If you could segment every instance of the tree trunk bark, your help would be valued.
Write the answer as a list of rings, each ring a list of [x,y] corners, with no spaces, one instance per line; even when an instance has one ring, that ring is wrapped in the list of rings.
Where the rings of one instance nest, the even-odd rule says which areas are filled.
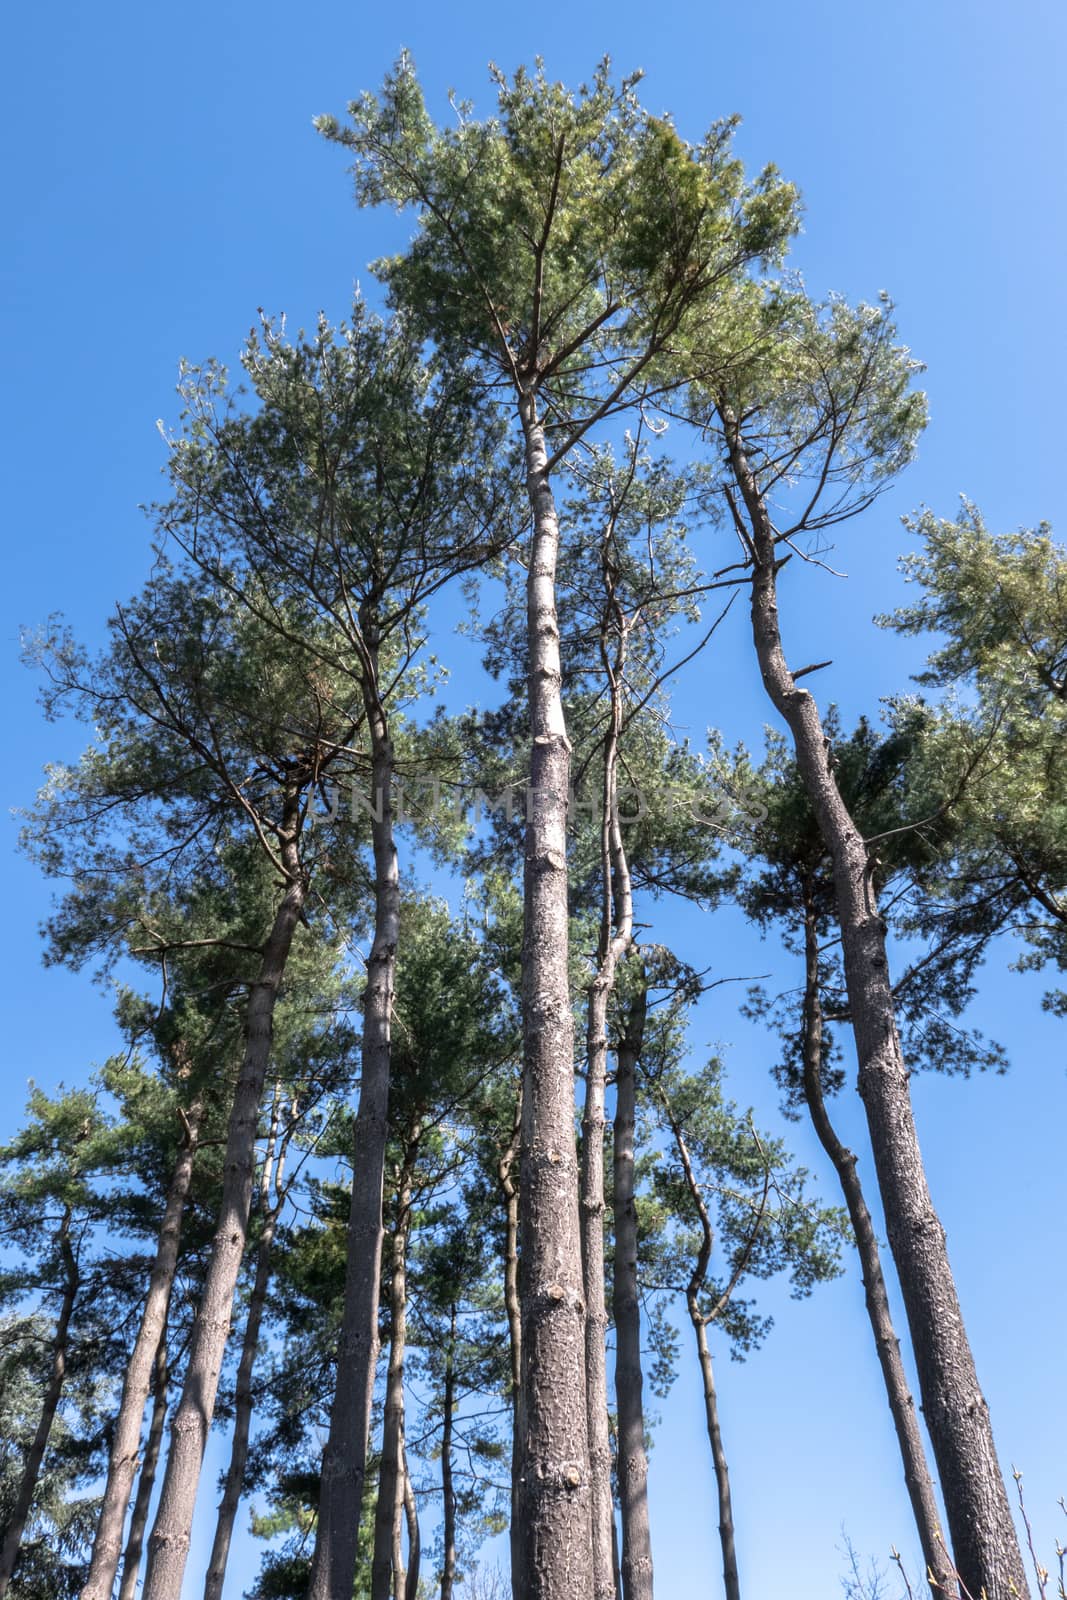
[[[570,757],[563,710],[555,582],[559,534],[543,432],[533,394],[526,391],[520,404],[526,451],[527,484],[534,525],[527,585],[527,623],[531,749],[524,874],[523,1005],[523,1102],[520,1172],[520,1224],[523,1410],[518,1505],[520,1566],[528,1600],[588,1600],[593,1590],[589,1452],[585,1378],[585,1322],[574,1123],[574,1032],[569,989],[566,830]]]
[[[604,1271],[604,1153],[608,1007],[615,985],[618,964],[628,951],[632,940],[632,889],[618,813],[616,770],[622,718],[621,672],[626,632],[620,630],[614,662],[608,656],[606,630],[601,629],[601,653],[610,687],[611,718],[605,738],[601,817],[601,920],[596,973],[589,990],[587,1013],[586,1084],[580,1178],[582,1259],[586,1307],[585,1328],[586,1391],[588,1416],[594,1600],[614,1600],[613,1539],[614,1528],[606,1366],[607,1318]]]
[[[732,469],[747,512],[753,556],[752,628],[761,674],[767,693],[791,731],[800,772],[832,862],[850,1013],[859,1063],[859,1087],[867,1118],[889,1240],[896,1265],[915,1352],[923,1407],[941,1482],[956,1568],[969,1591],[996,1600],[1030,1594],[1022,1557],[948,1257],[944,1231],[931,1200],[914,1121],[907,1070],[897,1029],[886,947],[886,929],[876,903],[873,860],[838,790],[819,712],[810,693],[797,685],[785,659],[778,621],[775,532],[740,440],[736,419],[726,413],[723,420]]]
[[[802,1048],[804,1094],[814,1129],[837,1174],[853,1228],[861,1266],[866,1306],[900,1450],[908,1492],[931,1586],[936,1595],[952,1595],[954,1578],[940,1532],[941,1521],[916,1412],[893,1324],[875,1229],[861,1188],[856,1157],[839,1139],[827,1113],[822,1087],[823,1019],[819,986],[817,921],[809,899],[805,909],[805,989]]]
[[[148,1433],[123,1557],[119,1600],[136,1600],[136,1596],[146,1527],[160,1456],[167,1412],[169,1372],[166,1340],[168,1331],[164,1325],[154,1361],[153,1401]]]
[[[515,1171],[521,1136],[522,1090],[520,1081],[516,1098],[515,1121],[510,1141],[500,1156],[497,1173],[505,1205],[504,1264],[504,1301],[508,1324],[512,1413],[511,1502],[509,1530],[512,1600],[526,1600],[521,1577],[521,1543],[519,1536],[518,1496],[521,1473],[521,1442],[523,1431],[521,1420],[522,1393],[521,1382],[521,1314],[518,1243],[519,1225],[519,1195]]]
[[[270,1132],[264,1157],[260,1188],[260,1203],[263,1225],[256,1253],[255,1268],[235,1386],[235,1417],[230,1457],[205,1583],[204,1600],[221,1600],[234,1527],[243,1491],[254,1403],[253,1374],[272,1267],[272,1254],[277,1225],[285,1200],[283,1180],[288,1134],[279,1145],[280,1091],[276,1092]],[[275,1201],[269,1199],[273,1182]]]
[[[646,1011],[646,995],[643,983],[631,1006],[627,1028],[617,1047],[616,1104],[614,1123],[614,1215],[615,1247],[613,1306],[616,1340],[615,1386],[618,1421],[617,1475],[622,1525],[621,1576],[624,1600],[653,1600],[653,1568],[648,1507],[640,1311],[638,1284],[638,1243],[635,1186],[636,1065],[642,1048]]]
[[[443,1566],[440,1595],[440,1600],[453,1600],[457,1561],[456,1552],[456,1501],[453,1478],[452,1446],[455,1380],[454,1365],[456,1326],[456,1307],[452,1302],[449,1339],[446,1354],[443,1405],[443,1425],[441,1462],[443,1502]]]
[[[407,1144],[397,1182],[397,1210],[392,1242],[390,1294],[391,1328],[383,1424],[383,1438],[375,1521],[371,1581],[371,1600],[403,1600],[404,1570],[399,1546],[404,1507],[404,1473],[405,1414],[404,1373],[406,1349],[406,1260],[412,1196],[412,1176],[421,1132],[416,1128]]]
[[[705,1286],[713,1245],[713,1231],[711,1217],[695,1172],[682,1128],[665,1102],[665,1107],[685,1180],[698,1219],[700,1243],[696,1262],[685,1291],[687,1309],[694,1332],[704,1395],[706,1425],[715,1473],[719,1514],[719,1529],[726,1600],[741,1600],[729,1474],[719,1423],[713,1365],[707,1338],[708,1317],[700,1308],[700,1296]],[[736,1271],[734,1281],[721,1297],[714,1311],[722,1310],[737,1280]]]
[[[184,1134],[169,1186],[144,1308],[138,1332],[126,1371],[120,1405],[114,1428],[105,1489],[96,1530],[88,1575],[81,1591],[81,1600],[110,1600],[122,1550],[123,1529],[139,1455],[144,1413],[161,1344],[165,1347],[165,1335],[171,1294],[177,1263],[183,1217],[193,1171],[204,1099],[198,1094],[182,1117]]]
[[[0,1550],[0,1600],[7,1594],[36,1490],[42,1464],[66,1377],[70,1323],[80,1283],[78,1263],[70,1242],[71,1209],[68,1205],[61,1222],[57,1240],[64,1270],[64,1283],[53,1343],[51,1368],[45,1389],[39,1421],[25,1463],[9,1521]]]
[[[382,1202],[391,1064],[391,1021],[399,928],[400,892],[391,789],[394,759],[386,712],[378,695],[376,645],[371,637],[369,669],[364,672],[363,690],[372,744],[372,843],[375,867],[375,926],[364,997],[361,1083],[353,1146],[353,1169],[343,1317],[337,1359],[337,1375],[328,1439],[323,1456],[316,1544],[308,1600],[351,1600],[357,1557],[357,1541],[364,1486],[372,1399],[379,1344],[378,1317],[383,1228]]]
[[[403,1497],[408,1536],[408,1559],[404,1593],[404,1600],[418,1600],[421,1557],[421,1539],[416,1498],[408,1469],[405,1449],[402,1463],[403,1473]]]
[[[299,797],[288,798],[281,854],[288,884],[266,944],[259,974],[248,1000],[245,1050],[229,1120],[219,1221],[192,1334],[183,1391],[170,1429],[170,1445],[159,1505],[149,1543],[149,1558],[142,1600],[180,1600],[200,1476],[233,1309],[234,1295],[244,1253],[253,1192],[256,1135],[265,1077],[271,1050],[274,1006],[305,899],[305,882],[298,847]]]
[[[707,1338],[706,1321],[693,1294],[687,1296],[687,1304],[695,1335],[703,1387],[706,1423],[716,1480],[719,1511],[719,1528],[726,1600],[741,1600],[728,1465],[723,1444],[719,1420],[712,1359]]]

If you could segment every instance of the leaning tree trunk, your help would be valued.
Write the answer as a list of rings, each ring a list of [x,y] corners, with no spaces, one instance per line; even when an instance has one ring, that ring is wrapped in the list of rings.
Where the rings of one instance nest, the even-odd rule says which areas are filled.
[[[528,1600],[585,1600],[593,1591],[589,1452],[585,1380],[585,1322],[574,1123],[574,1035],[569,988],[566,829],[570,759],[563,709],[555,583],[559,535],[544,438],[533,392],[524,391],[520,407],[525,439],[527,484],[534,525],[527,584],[527,641],[531,748],[524,873],[524,930],[522,959],[523,1081],[520,1193],[523,1429],[518,1504],[520,1566]]]
[[[405,1414],[404,1377],[406,1349],[407,1250],[412,1198],[412,1176],[421,1132],[415,1127],[405,1149],[403,1162],[397,1178],[396,1222],[393,1234],[390,1288],[391,1327],[383,1425],[383,1439],[375,1520],[371,1580],[371,1600],[388,1600],[392,1592],[402,1600],[404,1581],[403,1563],[397,1559],[404,1506],[404,1462]]]
[[[159,1505],[149,1543],[149,1558],[142,1600],[180,1600],[200,1476],[233,1310],[234,1295],[246,1244],[254,1181],[257,1126],[271,1046],[274,1008],[296,929],[303,910],[306,887],[298,847],[299,796],[288,796],[280,854],[288,883],[266,944],[258,977],[251,989],[247,1010],[245,1050],[229,1120],[219,1218],[201,1298],[193,1328],[184,1384],[170,1432],[170,1445]]]
[[[456,1308],[454,1301],[451,1307],[449,1335],[445,1355],[441,1460],[443,1507],[443,1567],[439,1600],[453,1600],[457,1563],[456,1536],[456,1499],[453,1474],[453,1440],[455,1389]]]
[[[169,1369],[167,1347],[167,1329],[164,1325],[154,1359],[153,1400],[148,1432],[122,1562],[122,1574],[118,1600],[136,1600],[144,1539],[164,1434],[168,1401]]]
[[[382,1203],[391,1061],[391,1021],[399,930],[400,890],[392,804],[393,749],[386,713],[377,689],[377,647],[371,634],[362,688],[372,743],[372,843],[375,867],[375,924],[364,996],[360,1095],[354,1130],[353,1167],[343,1311],[337,1358],[337,1376],[328,1439],[323,1455],[316,1543],[308,1600],[351,1600],[357,1557],[357,1542],[365,1478],[373,1390],[378,1352],[378,1313],[383,1232]]]
[[[165,1331],[179,1250],[182,1222],[196,1154],[203,1103],[203,1094],[197,1094],[186,1112],[182,1112],[183,1136],[168,1190],[141,1321],[125,1375],[120,1405],[114,1427],[105,1488],[99,1515],[88,1574],[81,1592],[81,1600],[110,1600],[122,1550],[122,1537],[131,1490],[137,1469],[144,1413],[161,1346],[165,1341]]]
[[[625,651],[625,628],[604,622],[599,644],[610,691],[610,720],[604,740],[601,818],[601,916],[595,975],[589,989],[587,1009],[586,1081],[580,1177],[582,1255],[585,1302],[585,1358],[589,1448],[593,1584],[593,1600],[615,1600],[615,1579],[613,1557],[614,1510],[612,1494],[606,1363],[607,1316],[604,1271],[604,1154],[608,1008],[615,985],[618,964],[630,948],[633,922],[632,889],[619,818],[616,772],[623,711],[621,673]],[[609,616],[614,611],[608,569],[605,562]],[[615,651],[608,653],[608,633],[615,633]]]
[[[66,1377],[70,1323],[80,1283],[78,1263],[70,1241],[71,1208],[67,1206],[59,1228],[57,1240],[64,1271],[63,1288],[52,1346],[52,1360],[37,1428],[24,1464],[11,1514],[0,1549],[0,1600],[7,1594],[36,1490],[42,1464]]]
[[[615,1385],[618,1426],[617,1474],[622,1524],[621,1579],[625,1600],[653,1600],[653,1571],[647,1488],[640,1307],[638,1283],[638,1244],[635,1187],[636,1066],[642,1049],[646,1012],[646,993],[643,982],[632,1002],[626,1029],[618,1044],[616,1058],[616,1105],[614,1123],[614,1227],[615,1239],[613,1303],[616,1342]]]
[[[823,1019],[819,985],[817,917],[809,901],[805,909],[805,987],[802,1043],[803,1089],[813,1127],[836,1171],[849,1214],[861,1264],[866,1306],[904,1468],[905,1479],[931,1587],[936,1595],[952,1595],[954,1578],[940,1532],[941,1524],[934,1485],[929,1471],[918,1419],[893,1324],[875,1229],[862,1190],[855,1156],[837,1137],[825,1105],[822,1081],[823,1049]]]
[[[279,1093],[276,1089],[270,1133],[263,1161],[259,1200],[263,1223],[256,1254],[254,1274],[235,1385],[235,1416],[229,1464],[220,1505],[204,1589],[204,1600],[221,1600],[234,1528],[244,1486],[254,1401],[253,1375],[272,1267],[272,1253],[277,1226],[286,1198],[283,1182],[287,1145],[293,1128],[291,1124],[279,1148]],[[269,1200],[273,1182],[275,1199]]]
[[[723,420],[732,469],[746,509],[753,563],[751,615],[754,640],[764,687],[792,734],[799,770],[832,862],[850,1014],[859,1063],[859,1089],[865,1108],[888,1234],[909,1323],[924,1412],[941,1483],[956,1568],[965,1586],[975,1595],[997,1600],[1030,1594],[1021,1553],[949,1261],[944,1231],[930,1197],[916,1129],[889,975],[885,923],[879,914],[873,881],[876,865],[839,792],[819,711],[811,694],[797,684],[784,655],[778,620],[776,537],[772,522],[742,445],[737,421],[727,411]]]

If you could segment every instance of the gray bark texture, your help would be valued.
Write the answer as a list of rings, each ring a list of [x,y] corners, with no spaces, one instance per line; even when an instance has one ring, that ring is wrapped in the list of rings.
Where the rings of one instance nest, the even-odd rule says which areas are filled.
[[[577,1161],[574,1132],[574,1032],[569,989],[566,830],[570,753],[563,712],[555,585],[559,532],[543,432],[532,393],[523,394],[521,404],[533,532],[527,583],[527,626],[531,749],[524,874],[523,1005],[523,1096],[520,1171],[520,1228],[523,1408],[518,1510],[521,1581],[528,1600],[588,1600],[593,1591],[589,1449],[585,1381],[585,1306],[583,1293]]]
[[[516,1098],[515,1121],[511,1139],[500,1155],[497,1173],[505,1211],[504,1254],[504,1304],[508,1323],[512,1414],[511,1491],[511,1512],[509,1524],[512,1600],[524,1600],[521,1570],[519,1533],[518,1496],[521,1473],[522,1408],[521,1367],[521,1310],[519,1284],[519,1195],[516,1170],[521,1134],[522,1095],[521,1081]]]
[[[281,842],[281,858],[288,883],[266,943],[257,981],[251,987],[246,1014],[246,1044],[229,1120],[219,1220],[192,1334],[184,1384],[170,1432],[170,1443],[160,1500],[150,1539],[143,1600],[180,1600],[204,1452],[211,1423],[232,1315],[235,1291],[245,1249],[254,1186],[256,1138],[265,1079],[271,1049],[274,1008],[305,897],[305,881],[299,858],[297,802],[287,803],[288,824]]]
[[[454,1301],[451,1308],[449,1337],[445,1357],[441,1462],[443,1505],[443,1565],[439,1600],[453,1600],[457,1565],[456,1536],[456,1499],[453,1475],[453,1440],[455,1393],[455,1369],[456,1309]]]
[[[813,1127],[836,1171],[850,1218],[860,1260],[866,1307],[900,1451],[906,1484],[932,1590],[937,1595],[952,1595],[954,1578],[940,1532],[941,1520],[917,1415],[893,1323],[875,1228],[863,1194],[855,1154],[840,1141],[827,1112],[822,1086],[823,1024],[818,965],[818,933],[814,914],[809,905],[805,919],[805,988],[802,1051],[804,1094]]]
[[[631,948],[633,924],[632,889],[617,805],[617,761],[623,711],[621,673],[625,651],[625,629],[620,629],[613,652],[608,650],[609,629],[605,624],[600,639],[601,657],[609,687],[611,715],[604,740],[601,809],[601,911],[596,970],[587,1001],[586,1078],[580,1177],[582,1260],[586,1308],[585,1339],[594,1600],[613,1600],[615,1589],[613,1550],[614,1527],[606,1365],[607,1317],[604,1268],[604,1181],[605,1093],[607,1074],[607,1017],[619,963]],[[609,615],[612,602],[610,572],[605,562]]]
[[[635,1190],[636,1068],[642,1047],[647,999],[642,985],[631,1005],[627,1025],[616,1052],[616,1104],[614,1120],[614,1223],[615,1241],[613,1303],[616,1342],[615,1387],[618,1424],[617,1473],[622,1529],[620,1572],[624,1600],[653,1600],[653,1567],[647,1491],[648,1464],[646,1455],[638,1268],[638,1241]]]
[[[828,743],[814,698],[796,683],[784,656],[778,620],[776,539],[773,526],[743,448],[736,420],[727,412],[724,425],[733,474],[744,503],[753,562],[751,617],[756,652],[766,692],[792,734],[798,766],[832,862],[850,1014],[859,1064],[859,1089],[865,1108],[888,1234],[909,1322],[924,1413],[939,1473],[956,1569],[967,1590],[991,1600],[1028,1596],[1029,1588],[985,1402],[966,1333],[942,1227],[929,1193],[910,1098],[909,1077],[897,1029],[886,947],[886,926],[878,912],[869,853],[837,787]]]
[[[402,1461],[404,1510],[408,1536],[408,1560],[404,1591],[404,1600],[418,1600],[421,1558],[421,1540],[416,1495],[407,1469],[406,1450]]]
[[[167,1331],[164,1326],[154,1362],[153,1400],[148,1432],[122,1560],[122,1574],[118,1600],[136,1600],[148,1516],[160,1458],[168,1405],[169,1368],[166,1340]]]
[[[70,1323],[80,1284],[78,1263],[70,1239],[71,1212],[68,1206],[60,1224],[57,1241],[64,1268],[64,1281],[53,1341],[51,1366],[43,1397],[38,1425],[26,1459],[15,1500],[0,1550],[0,1600],[7,1594],[36,1490],[42,1464],[66,1377]]]
[[[383,1232],[382,1205],[391,1063],[391,1023],[399,932],[400,890],[392,804],[393,750],[386,713],[378,694],[376,645],[370,635],[370,662],[364,669],[363,693],[372,743],[372,842],[375,870],[375,924],[364,995],[360,1093],[353,1138],[353,1177],[348,1232],[344,1307],[337,1359],[337,1376],[328,1438],[323,1457],[316,1545],[308,1600],[351,1600],[357,1557],[357,1541],[365,1478],[372,1398],[379,1343],[378,1315]]]
[[[165,1332],[180,1243],[182,1222],[194,1165],[203,1106],[202,1096],[197,1095],[183,1116],[183,1137],[168,1190],[142,1317],[126,1372],[118,1414],[115,1421],[105,1488],[95,1534],[89,1570],[80,1600],[110,1600],[122,1550],[123,1533],[130,1496],[138,1465],[144,1413]]]
[[[243,1492],[254,1403],[253,1377],[272,1266],[272,1255],[277,1224],[286,1199],[283,1183],[287,1139],[279,1146],[280,1096],[276,1090],[269,1137],[261,1175],[259,1202],[263,1223],[256,1251],[255,1267],[235,1385],[235,1413],[230,1455],[205,1582],[204,1600],[221,1600],[234,1527]],[[275,1199],[270,1199],[273,1182]]]
[[[391,1324],[383,1424],[383,1438],[374,1532],[371,1581],[371,1600],[403,1600],[404,1569],[400,1554],[400,1537],[404,1509],[405,1409],[404,1376],[406,1350],[407,1250],[412,1198],[412,1175],[420,1138],[417,1129],[408,1143],[397,1179],[397,1209],[392,1241],[389,1289]]]

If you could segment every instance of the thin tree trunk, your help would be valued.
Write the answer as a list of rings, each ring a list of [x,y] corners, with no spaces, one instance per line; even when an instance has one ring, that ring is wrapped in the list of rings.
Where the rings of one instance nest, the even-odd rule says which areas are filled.
[[[525,391],[519,403],[526,445],[527,486],[534,524],[527,585],[527,624],[531,749],[524,874],[523,1005],[523,1100],[520,1175],[520,1223],[523,1410],[518,1504],[520,1567],[529,1600],[587,1600],[593,1590],[589,1451],[585,1380],[585,1308],[583,1292],[578,1177],[574,1133],[574,1035],[569,988],[566,829],[570,757],[563,710],[555,582],[559,534],[543,432],[532,391]]]
[[[866,1306],[899,1446],[907,1488],[932,1589],[937,1595],[952,1595],[954,1578],[940,1534],[941,1520],[915,1408],[892,1319],[875,1230],[858,1175],[856,1156],[838,1138],[826,1109],[822,1084],[823,1047],[823,1019],[819,984],[817,919],[809,897],[805,907],[805,986],[802,1048],[804,1093],[813,1126],[836,1171],[850,1217],[861,1265]]]
[[[167,1325],[162,1330],[154,1360],[153,1401],[148,1433],[122,1562],[122,1575],[118,1600],[135,1600],[143,1550],[144,1538],[162,1445],[168,1402],[169,1370],[167,1348]]]
[[[520,1146],[522,1103],[521,1080],[516,1095],[515,1120],[511,1138],[499,1160],[497,1174],[505,1205],[504,1264],[504,1301],[508,1324],[512,1413],[511,1510],[509,1529],[512,1600],[524,1600],[525,1591],[521,1576],[521,1542],[519,1536],[518,1496],[521,1473],[521,1441],[523,1433],[521,1418],[522,1395],[521,1374],[521,1314],[518,1243],[519,1225],[519,1197],[515,1168]]]
[[[204,1600],[221,1600],[235,1521],[243,1492],[254,1403],[253,1375],[271,1273],[273,1246],[278,1222],[286,1197],[283,1181],[288,1132],[279,1146],[280,1089],[276,1089],[270,1131],[262,1169],[259,1201],[263,1224],[257,1249],[253,1282],[235,1385],[235,1416],[230,1456],[205,1583]],[[275,1201],[269,1200],[272,1184],[275,1192]]]
[[[616,604],[605,542],[603,572],[606,589],[606,609],[601,629],[600,652],[610,691],[611,716],[604,741],[601,818],[601,913],[596,973],[589,990],[587,1010],[586,1082],[580,1179],[582,1257],[586,1308],[585,1327],[586,1398],[588,1415],[594,1600],[613,1600],[615,1588],[612,1554],[614,1525],[606,1366],[607,1316],[604,1271],[604,1153],[608,1007],[615,986],[617,967],[631,945],[633,920],[631,882],[618,813],[617,778],[618,745],[622,723],[622,671],[627,636]],[[616,639],[614,651],[608,652],[608,637]]]
[[[700,1243],[696,1262],[685,1292],[687,1309],[694,1332],[704,1395],[706,1426],[716,1479],[720,1539],[726,1600],[741,1600],[729,1474],[719,1423],[713,1367],[707,1339],[707,1324],[725,1305],[739,1280],[747,1254],[747,1249],[727,1288],[719,1298],[710,1316],[701,1310],[700,1296],[705,1286],[713,1243],[712,1223],[703,1194],[695,1173],[683,1131],[669,1107],[665,1106],[688,1190],[698,1219]],[[753,1240],[762,1220],[762,1206],[754,1227]]]
[[[378,695],[376,646],[371,635],[369,659],[363,670],[363,690],[372,744],[372,842],[375,866],[375,925],[364,997],[360,1095],[354,1131],[353,1169],[343,1314],[337,1359],[337,1375],[328,1439],[323,1455],[316,1543],[308,1600],[351,1600],[357,1557],[357,1541],[365,1478],[372,1398],[379,1343],[378,1316],[383,1229],[382,1203],[391,1061],[391,1021],[399,929],[400,889],[392,804],[393,749],[385,710]]]
[[[264,951],[261,968],[248,1000],[245,1050],[229,1120],[219,1220],[193,1330],[182,1393],[170,1430],[170,1445],[161,1496],[149,1542],[149,1556],[143,1600],[180,1600],[199,1482],[233,1310],[234,1295],[246,1244],[254,1181],[256,1135],[264,1083],[271,1048],[274,1006],[305,899],[305,884],[298,848],[299,796],[287,796],[280,852],[288,883]]]
[[[885,924],[878,911],[873,880],[876,865],[839,792],[819,712],[811,694],[797,684],[786,662],[778,622],[775,531],[741,443],[737,421],[727,412],[723,419],[732,468],[748,517],[753,558],[751,627],[766,692],[792,733],[799,769],[834,868],[835,893],[851,1019],[859,1063],[859,1089],[865,1107],[888,1234],[909,1322],[924,1412],[939,1473],[956,1567],[969,1591],[997,1600],[1030,1594],[1021,1553],[949,1261],[944,1231],[930,1197],[912,1110],[908,1074],[897,1029],[887,954]]]
[[[706,1426],[715,1472],[719,1510],[719,1528],[726,1600],[740,1600],[740,1592],[729,1474],[719,1421],[712,1359],[708,1343],[706,1322],[694,1298],[687,1295],[687,1304],[695,1335],[704,1396]]]
[[[114,1427],[105,1488],[95,1534],[89,1570],[80,1600],[110,1600],[122,1550],[123,1529],[139,1455],[144,1414],[161,1343],[165,1345],[167,1319],[178,1256],[183,1217],[193,1171],[203,1107],[203,1095],[197,1094],[182,1117],[183,1135],[168,1191],[141,1321],[125,1375],[120,1405]]]
[[[416,1126],[407,1144],[397,1180],[396,1224],[393,1232],[390,1289],[391,1328],[383,1423],[383,1438],[375,1521],[371,1581],[371,1600],[403,1600],[404,1570],[399,1547],[403,1515],[405,1414],[404,1373],[406,1349],[406,1267],[412,1196],[412,1177],[421,1130]]]
[[[454,1364],[456,1328],[456,1309],[454,1301],[451,1307],[449,1339],[445,1354],[442,1448],[441,1461],[443,1501],[443,1566],[440,1595],[440,1600],[453,1600],[457,1561],[456,1552],[456,1499],[454,1489],[452,1451],[455,1380]]]
[[[627,1028],[617,1047],[616,1104],[614,1123],[614,1220],[615,1242],[613,1302],[616,1342],[615,1386],[618,1421],[618,1447],[616,1468],[622,1520],[621,1580],[625,1600],[653,1600],[653,1569],[648,1506],[640,1310],[638,1286],[638,1247],[635,1182],[636,1066],[642,1048],[647,1004],[643,981],[631,1004]]]
[[[408,1469],[405,1449],[402,1463],[403,1475],[403,1502],[408,1535],[408,1559],[404,1593],[404,1600],[417,1600],[419,1585],[421,1558],[421,1540],[416,1497]]]
[[[70,1241],[71,1210],[68,1205],[59,1228],[57,1241],[64,1268],[64,1283],[52,1346],[52,1362],[42,1401],[42,1406],[37,1428],[26,1459],[0,1552],[0,1600],[7,1594],[34,1497],[44,1456],[66,1377],[70,1322],[80,1283],[78,1263]]]

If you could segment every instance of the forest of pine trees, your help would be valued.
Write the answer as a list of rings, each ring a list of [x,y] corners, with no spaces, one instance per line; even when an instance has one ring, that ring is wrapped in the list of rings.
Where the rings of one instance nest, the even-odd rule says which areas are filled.
[[[405,55],[381,87],[317,126],[346,153],[359,206],[400,210],[409,240],[373,266],[380,292],[305,333],[263,314],[233,375],[217,360],[183,366],[140,592],[114,606],[103,648],[89,649],[55,616],[24,640],[46,716],[82,724],[82,759],[53,767],[22,817],[22,847],[55,890],[44,960],[107,979],[123,1050],[52,1094],[35,1089],[0,1164],[0,1600],[504,1600],[653,1600],[657,1404],[685,1368],[697,1373],[707,1457],[692,1469],[722,1560],[691,1592],[754,1600],[734,1529],[761,1485],[735,1473],[720,1403],[732,1369],[773,1336],[767,1284],[802,1300],[847,1270],[864,1310],[899,1453],[880,1469],[905,1484],[915,1528],[885,1530],[922,1553],[909,1592],[969,1600],[1051,1595],[1055,1585],[1020,1533],[1015,1483],[985,1400],[912,1105],[912,1075],[1001,1069],[1004,1051],[967,1019],[990,944],[1007,935],[1019,966],[1049,974],[1048,1010],[1067,1008],[1067,562],[1047,527],[998,533],[973,505],[913,518],[909,605],[878,622],[924,642],[925,674],[848,727],[793,644],[801,606],[850,604],[828,569],[912,459],[927,417],[919,372],[888,300],[813,299],[789,264],[800,199],[779,171],[744,172],[727,119],[690,143],[605,64],[573,92],[536,70],[496,75],[497,109],[434,123]],[[672,932],[682,903],[705,919],[739,913],[785,955],[789,983],[693,963]],[[761,1022],[785,1124],[761,1126],[727,1057],[732,1017]],[[719,685],[762,684],[767,726],[734,747],[715,731]],[[463,706],[447,690],[456,621],[485,668],[485,702]],[[707,734],[679,733],[670,709],[681,684],[703,696]],[[691,1019],[712,991],[723,1049],[710,1051]],[[840,1109],[859,1093],[865,1147],[845,1144]],[[789,1149],[799,1126],[825,1158],[809,1171]],[[226,1451],[220,1482],[204,1487],[211,1440]],[[234,1556],[251,1519],[259,1567]]]

